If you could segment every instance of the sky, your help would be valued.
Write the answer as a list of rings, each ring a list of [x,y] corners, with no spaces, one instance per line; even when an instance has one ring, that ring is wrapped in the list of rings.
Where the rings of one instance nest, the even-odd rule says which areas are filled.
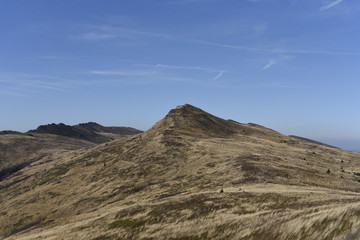
[[[75,124],[92,121],[108,126],[128,126],[146,130],[166,115],[169,110],[183,104],[191,104],[220,117],[245,123],[251,122],[263,125],[288,135],[297,135],[325,142],[346,149],[360,151],[360,80],[360,1],[354,0],[100,0],[0,0],[0,130],[28,131],[42,124],[55,123]]]

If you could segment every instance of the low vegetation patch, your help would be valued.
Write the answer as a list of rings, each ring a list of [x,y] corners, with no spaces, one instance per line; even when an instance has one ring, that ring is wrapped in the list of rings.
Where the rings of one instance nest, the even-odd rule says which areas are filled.
[[[60,196],[61,194],[57,192],[47,192],[48,195],[52,198],[54,198]]]
[[[145,223],[145,222],[141,220],[129,219],[119,219],[109,224],[109,228],[111,229],[122,228],[126,228],[133,229],[142,227]]]
[[[208,163],[207,162],[206,166],[212,168],[216,166],[216,164],[212,162]]]
[[[100,236],[92,239],[93,240],[110,240],[114,238],[112,236],[108,236],[102,235],[104,236]]]
[[[207,238],[206,234],[203,234],[199,236],[187,236],[175,238],[170,238],[170,240],[207,240],[211,238]]]

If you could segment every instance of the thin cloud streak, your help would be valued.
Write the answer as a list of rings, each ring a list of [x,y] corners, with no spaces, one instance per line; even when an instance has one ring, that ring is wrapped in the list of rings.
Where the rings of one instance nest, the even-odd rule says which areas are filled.
[[[120,37],[129,36],[144,35],[142,36],[156,37],[166,39],[174,38],[173,36],[166,34],[151,32],[138,30],[134,29],[118,27],[109,26],[105,25],[101,26],[96,25],[94,26],[88,26],[88,28],[92,30],[88,32],[77,36],[71,36],[71,38],[73,38],[83,40],[104,40],[115,39]]]
[[[220,71],[222,72],[218,72],[220,73],[211,80],[219,80],[217,79],[221,78],[225,71]]]
[[[111,39],[116,37],[116,35],[111,34],[99,33],[93,32],[90,32],[83,34],[75,37],[75,38],[80,39],[94,41],[102,40],[106,40]]]
[[[78,57],[68,56],[70,57],[64,56],[58,56],[48,55],[46,56],[40,56],[35,58],[35,59],[46,60],[63,61],[69,61],[86,62],[101,63],[101,61],[97,60],[87,57]]]
[[[193,39],[192,40],[188,40],[195,43],[197,43],[212,46],[224,48],[230,48],[239,50],[254,51],[273,51],[270,49],[258,48],[248,47],[233,45],[218,43],[211,42],[199,40]]]
[[[227,71],[223,70],[210,68],[194,66],[184,66],[170,65],[158,64],[154,65],[146,64],[136,64],[139,66],[146,66],[151,67],[168,69],[183,70],[192,70],[209,72],[214,73],[212,72],[216,72],[218,73],[214,78],[213,76],[212,80],[217,80],[222,77],[222,75]]]
[[[269,60],[267,64],[261,69],[265,70],[270,68],[274,65],[278,63],[277,62],[271,59],[272,60]]]
[[[54,90],[64,92],[68,92],[68,91],[60,86],[60,84],[54,84],[43,81],[25,80],[13,80],[15,79],[9,80],[1,80],[0,78],[0,82],[5,83],[12,85],[25,86],[29,87],[47,89]]]
[[[142,64],[140,65],[146,66],[150,66],[158,68],[176,69],[185,70],[197,70],[213,72],[216,72],[225,71],[223,70],[216,69],[203,67],[193,66],[186,66],[168,65],[160,64],[152,65]]]
[[[0,83],[4,83],[11,86],[20,86],[33,88],[46,89],[63,92],[69,92],[67,88],[69,84],[71,81],[47,75],[34,74],[20,73],[0,73]]]
[[[174,5],[191,4],[195,4],[200,3],[198,4],[206,3],[219,2],[224,0],[173,0],[171,1],[167,1],[166,4],[169,5]]]
[[[269,88],[279,88],[296,89],[309,89],[313,88],[313,87],[297,85],[287,85],[283,84],[285,85],[279,84],[258,84],[254,87]]]
[[[153,75],[157,73],[156,71],[133,71],[135,72],[127,71],[90,71],[90,74],[96,75],[109,76],[144,76]]]
[[[319,9],[320,11],[324,11],[329,9],[341,3],[342,2],[344,1],[342,0],[335,0],[335,1],[330,3],[330,4],[324,6]]]
[[[120,70],[116,71],[109,71],[97,70],[89,71],[88,74],[101,76],[106,77],[124,77],[122,76],[131,77],[144,77],[149,80],[154,79],[162,80],[167,79],[169,80],[175,76],[184,75],[191,76],[193,75],[192,71],[196,71],[207,75],[213,73],[217,74],[213,77],[209,79],[213,80],[217,80],[221,78],[226,71],[226,70],[211,68],[195,66],[180,66],[176,65],[156,64],[143,64],[140,63],[132,65],[134,66],[140,67],[139,70],[127,71]],[[184,78],[181,78],[181,81],[187,80],[190,78],[188,77]],[[143,69],[148,68],[149,70]],[[178,79],[180,77],[175,77]]]
[[[322,51],[302,50],[293,50],[289,49],[273,48],[260,48],[246,47],[242,46],[225,44],[209,42],[205,41],[197,40],[190,40],[193,42],[206,45],[224,48],[228,48],[232,49],[248,51],[254,51],[259,52],[259,51],[275,53],[293,53],[304,54],[314,54],[335,55],[341,55],[356,56],[360,56],[360,53],[343,52],[329,51]]]

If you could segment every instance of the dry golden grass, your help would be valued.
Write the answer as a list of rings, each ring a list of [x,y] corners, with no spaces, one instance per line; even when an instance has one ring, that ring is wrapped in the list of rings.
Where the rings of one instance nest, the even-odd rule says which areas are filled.
[[[359,153],[349,152],[288,137],[255,124],[244,124],[223,120],[190,106],[182,106],[172,111],[148,131],[136,136],[123,138],[89,149],[54,153],[24,169],[19,175],[5,180],[0,184],[7,187],[0,190],[0,236],[8,236],[4,239],[88,239],[92,240],[111,239],[171,239],[175,240],[222,239],[360,239],[360,186],[358,173],[360,169]]]

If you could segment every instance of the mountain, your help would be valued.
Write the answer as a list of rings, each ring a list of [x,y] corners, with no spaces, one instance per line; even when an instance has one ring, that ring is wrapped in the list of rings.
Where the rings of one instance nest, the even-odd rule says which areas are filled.
[[[92,240],[111,239],[193,239],[358,239],[360,235],[359,215],[360,211],[360,154],[326,146],[316,143],[283,135],[275,131],[256,124],[245,124],[219,118],[191,105],[183,105],[174,109],[147,131],[137,135],[124,137],[89,148],[56,153],[33,163],[0,182],[0,223],[0,235],[6,239],[88,239]]]
[[[61,124],[52,124],[39,126],[36,130],[31,130],[26,133],[22,133],[13,131],[4,131],[0,132],[0,181],[11,174],[18,171],[32,163],[41,159],[55,152],[62,151],[73,150],[82,148],[95,146],[97,144],[107,142],[125,135],[132,135],[140,133],[142,132],[133,128],[123,127],[105,127],[93,122],[86,123],[72,126]]]

